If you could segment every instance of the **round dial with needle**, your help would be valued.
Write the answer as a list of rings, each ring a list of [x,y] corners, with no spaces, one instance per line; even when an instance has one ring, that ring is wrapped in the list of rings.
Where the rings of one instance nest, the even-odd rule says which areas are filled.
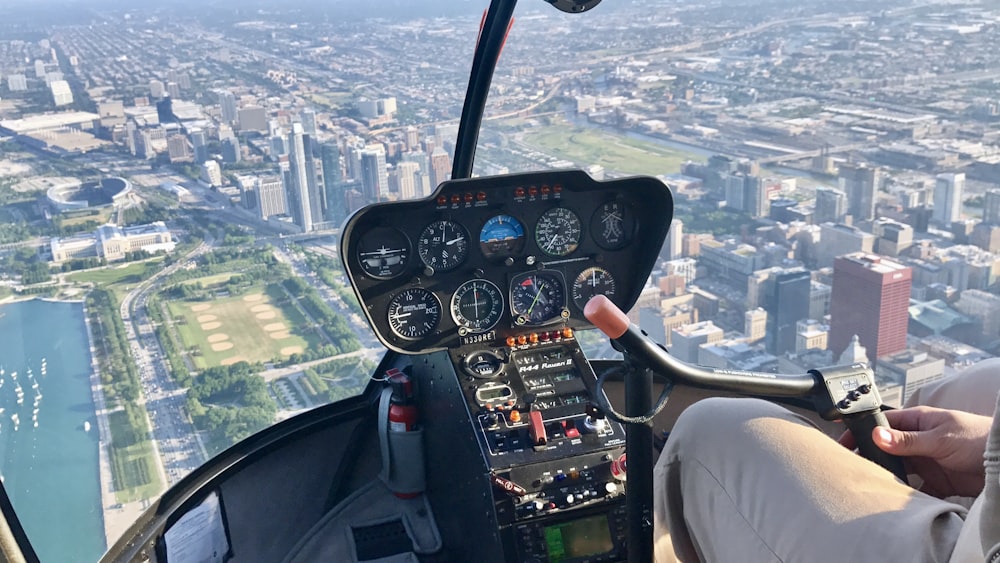
[[[599,267],[591,267],[582,271],[574,280],[571,289],[571,293],[574,304],[582,311],[590,299],[597,295],[604,295],[612,299],[615,294],[615,281],[609,271]]]
[[[454,293],[451,303],[451,309],[452,315],[457,325],[474,332],[482,332],[491,329],[501,318],[504,306],[504,300],[498,287],[490,281],[483,279],[475,279],[463,283]]]
[[[542,324],[561,317],[565,309],[565,296],[564,283],[561,275],[556,272],[546,271],[519,275],[513,280],[511,288],[511,309],[517,324]]]
[[[465,259],[468,253],[469,245],[469,236],[462,226],[452,221],[446,220],[438,220],[424,228],[417,242],[417,252],[424,265],[436,271],[445,272],[457,268]]]
[[[631,241],[636,229],[636,222],[632,209],[627,203],[619,201],[609,201],[601,206],[592,216],[590,228],[594,238],[598,245],[607,250],[619,250],[627,246]]]
[[[545,212],[539,219],[536,225],[535,236],[538,247],[547,254],[554,256],[565,256],[576,250],[579,244],[582,233],[581,223],[577,215],[572,211],[564,207],[555,207]]]
[[[418,287],[413,287],[402,291],[394,296],[389,303],[387,310],[387,320],[392,331],[401,338],[415,340],[429,335],[438,325],[441,315],[441,305],[436,296],[429,290]]]

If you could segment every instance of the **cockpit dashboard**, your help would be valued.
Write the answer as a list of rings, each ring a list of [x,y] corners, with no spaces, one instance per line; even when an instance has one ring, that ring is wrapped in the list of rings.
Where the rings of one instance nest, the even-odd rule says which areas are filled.
[[[420,200],[375,204],[358,212],[344,229],[341,248],[350,281],[379,340],[389,349],[410,355],[485,343],[518,345],[519,341],[557,340],[577,329],[591,327],[583,316],[583,307],[592,296],[604,294],[626,311],[638,298],[671,221],[672,201],[669,190],[655,178],[641,177],[596,181],[582,171],[568,170],[446,181],[430,196]]]

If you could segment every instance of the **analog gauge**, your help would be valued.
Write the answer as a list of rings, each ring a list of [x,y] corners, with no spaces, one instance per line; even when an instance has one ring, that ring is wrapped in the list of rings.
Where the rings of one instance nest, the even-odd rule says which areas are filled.
[[[464,361],[463,366],[466,372],[475,377],[482,378],[490,378],[499,374],[503,369],[503,359],[492,351],[483,350],[470,354]]]
[[[407,264],[410,251],[410,243],[406,236],[396,228],[380,227],[371,230],[361,237],[357,249],[359,262],[365,273],[375,278],[388,279],[396,276],[403,272]]]
[[[554,256],[565,256],[575,251],[579,244],[582,232],[581,223],[577,215],[572,211],[564,207],[555,207],[545,212],[539,219],[536,225],[535,234],[537,245],[545,253]]]
[[[446,220],[439,220],[427,226],[422,232],[417,242],[417,251],[420,258],[426,266],[436,271],[445,272],[457,268],[467,257],[469,236],[462,226],[454,222]]]
[[[393,297],[389,303],[387,313],[387,319],[392,330],[397,336],[406,339],[418,339],[429,335],[438,325],[441,315],[441,306],[439,301],[433,293],[423,288],[415,287],[404,290]]]
[[[572,298],[577,307],[582,311],[590,299],[598,295],[604,295],[610,298],[614,297],[616,287],[614,277],[606,270],[599,267],[591,267],[582,271],[575,279],[572,285],[571,292]]]
[[[454,293],[451,303],[451,309],[452,315],[457,325],[473,332],[483,332],[492,328],[501,318],[504,307],[503,297],[498,287],[490,281],[479,279],[464,282]]]
[[[623,248],[631,242],[636,226],[634,214],[630,206],[624,202],[612,201],[604,204],[596,211],[591,221],[591,231],[598,245],[608,250],[618,250]]]
[[[525,242],[524,226],[517,219],[509,215],[498,215],[489,219],[482,228],[480,235],[480,244],[483,255],[488,258],[506,258],[520,253],[523,249]]]
[[[538,325],[561,317],[565,308],[565,298],[564,283],[560,274],[551,271],[547,272],[535,272],[518,276],[513,280],[511,288],[511,310],[518,324],[525,324]]]

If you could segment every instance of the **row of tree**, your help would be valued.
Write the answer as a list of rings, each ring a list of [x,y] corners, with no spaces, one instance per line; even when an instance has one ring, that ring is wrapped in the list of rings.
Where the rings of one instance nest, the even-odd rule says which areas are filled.
[[[307,311],[322,328],[339,350],[339,353],[346,353],[360,349],[360,344],[347,321],[341,316],[336,314],[333,310],[319,295],[317,291],[299,278],[293,276],[286,279],[282,282],[284,286],[293,297],[297,298],[302,307]]]

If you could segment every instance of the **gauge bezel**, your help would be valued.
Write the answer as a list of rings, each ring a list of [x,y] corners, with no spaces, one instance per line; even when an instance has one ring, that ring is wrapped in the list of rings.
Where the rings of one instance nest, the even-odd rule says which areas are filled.
[[[590,266],[580,271],[575,277],[570,288],[570,297],[577,308],[582,312],[586,306],[586,302],[596,295],[604,295],[612,299],[612,302],[617,289],[617,283],[612,273],[603,267],[597,266]],[[577,291],[585,286],[586,274],[593,271],[604,272],[601,274],[611,281],[612,293],[596,293],[587,297],[586,301],[581,303],[578,299]]]
[[[569,208],[564,206],[556,206],[548,209],[536,220],[534,236],[536,244],[541,251],[550,256],[562,257],[570,255],[578,249],[583,238],[583,227],[582,222],[577,214]],[[540,231],[544,226],[559,229],[558,223],[575,223],[576,236],[574,240],[568,240],[564,243],[560,243],[559,247],[553,249],[547,248],[540,238]],[[562,229],[567,228],[563,225]]]
[[[502,318],[506,307],[502,292],[498,286],[489,280],[481,278],[476,278],[465,282],[458,287],[451,297],[451,315],[456,325],[470,333],[480,333],[487,332],[495,327]],[[460,311],[460,300],[462,296],[477,285],[486,286],[493,289],[486,289],[487,293],[493,292],[491,298],[495,298],[489,313],[487,326],[472,326],[476,324]]]
[[[595,243],[604,250],[611,250],[615,251],[624,249],[635,239],[638,223],[635,212],[629,202],[618,199],[611,199],[598,206],[591,218],[590,227],[591,235]],[[623,227],[622,240],[615,243],[609,242],[603,235],[603,223],[602,219],[608,206],[617,204],[623,207]]]
[[[385,318],[389,328],[395,336],[403,340],[410,341],[419,341],[431,335],[440,325],[442,315],[441,311],[442,307],[440,299],[431,291],[423,287],[408,287],[393,295],[389,300],[386,307]],[[394,307],[405,294],[417,292],[423,294],[422,301],[429,296],[436,306],[437,310],[432,326],[426,328],[421,332],[415,335],[404,334],[398,330],[392,320],[393,310]]]
[[[468,232],[460,223],[447,219],[439,219],[426,225],[417,239],[417,254],[423,265],[435,272],[449,272],[458,268],[465,262],[469,255],[470,237]],[[429,232],[433,227],[447,223],[459,237],[456,239],[456,248],[461,250],[454,255],[456,258],[454,262],[449,262],[440,267],[430,263],[425,255],[428,250],[447,244],[443,239],[439,242],[429,241],[425,242],[428,237],[433,237],[433,231]]]
[[[401,230],[395,227],[377,226],[367,231],[360,237],[354,254],[354,258],[364,273],[372,278],[380,280],[386,280],[393,279],[405,273],[409,266],[413,247],[412,243],[408,236]],[[400,238],[403,243],[403,250],[404,254],[401,263],[398,267],[398,271],[388,274],[374,272],[370,270],[361,256],[363,249],[368,241],[376,237],[376,232],[382,232],[389,233]]]
[[[541,326],[566,319],[569,314],[567,307],[567,295],[565,279],[562,273],[557,270],[535,270],[514,276],[511,280],[509,289],[510,311],[515,324],[521,326]],[[560,302],[557,307],[554,307],[550,315],[542,319],[532,320],[530,316],[515,309],[515,290],[525,280],[533,276],[540,277],[547,277],[555,281],[554,286],[560,293]]]
[[[510,257],[514,257],[522,253],[526,244],[527,236],[523,221],[514,216],[509,213],[498,213],[490,217],[485,221],[480,229],[479,238],[480,250],[482,254],[486,259],[491,260],[504,259]],[[516,226],[520,232],[519,236],[509,239],[490,240],[490,241],[484,240],[484,235],[488,227],[494,224],[499,223],[501,218],[509,219],[511,224]],[[498,245],[502,243],[506,248],[493,249],[488,245]],[[513,241],[509,243],[505,241]]]

